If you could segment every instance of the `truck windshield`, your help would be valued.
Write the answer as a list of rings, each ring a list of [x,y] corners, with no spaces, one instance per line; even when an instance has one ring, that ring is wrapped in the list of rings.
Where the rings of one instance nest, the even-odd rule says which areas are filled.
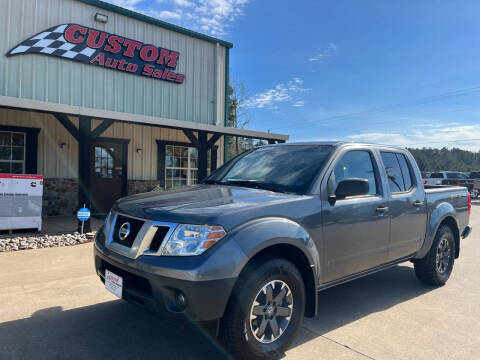
[[[332,151],[332,146],[324,145],[283,145],[262,147],[243,153],[230,161],[209,176],[203,183],[212,184],[237,185],[241,186],[264,189],[273,191],[300,194],[304,194]]]

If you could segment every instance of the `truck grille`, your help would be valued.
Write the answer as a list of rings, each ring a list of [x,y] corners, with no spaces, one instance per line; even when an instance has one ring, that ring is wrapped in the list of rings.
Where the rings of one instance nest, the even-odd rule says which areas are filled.
[[[167,234],[170,230],[170,227],[164,226],[158,226],[155,234],[150,244],[149,250],[153,252],[157,252],[162,244]]]
[[[133,218],[128,217],[121,215],[117,215],[112,235],[112,240],[117,243],[126,247],[131,248],[134,242],[137,235],[144,223],[144,221]]]

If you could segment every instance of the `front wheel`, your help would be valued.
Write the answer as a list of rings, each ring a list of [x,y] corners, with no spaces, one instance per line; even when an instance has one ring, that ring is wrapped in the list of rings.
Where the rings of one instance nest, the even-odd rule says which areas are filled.
[[[305,289],[302,277],[297,268],[290,262],[281,258],[269,258],[269,259],[249,265],[247,269],[243,272],[232,294],[221,328],[221,337],[227,349],[235,358],[244,359],[275,359],[280,358],[292,341],[303,320],[305,305]]]
[[[422,282],[432,285],[444,285],[449,278],[453,269],[455,254],[455,244],[454,235],[450,227],[446,225],[442,225],[438,230],[430,250],[424,258],[414,261],[414,267],[416,275]]]

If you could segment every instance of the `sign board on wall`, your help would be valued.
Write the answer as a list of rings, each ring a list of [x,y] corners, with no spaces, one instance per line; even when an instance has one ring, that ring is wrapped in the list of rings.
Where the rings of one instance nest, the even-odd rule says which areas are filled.
[[[184,83],[185,75],[175,72],[180,54],[178,52],[148,44],[102,31],[76,24],[63,24],[48,29],[20,43],[7,53],[6,57],[22,54],[40,54],[58,57],[115,70],[179,84]]]
[[[27,175],[5,174],[0,174],[0,230],[26,229],[37,228],[40,232],[42,225],[42,208],[43,186],[43,176],[39,175]]]

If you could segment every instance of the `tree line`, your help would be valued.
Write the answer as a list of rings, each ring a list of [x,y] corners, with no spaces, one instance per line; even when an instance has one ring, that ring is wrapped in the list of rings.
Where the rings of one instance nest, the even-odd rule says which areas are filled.
[[[444,170],[457,171],[480,171],[480,152],[475,152],[464,150],[457,148],[448,149],[444,147],[441,149],[425,148],[417,149],[409,149],[416,160],[421,171],[440,171]]]

